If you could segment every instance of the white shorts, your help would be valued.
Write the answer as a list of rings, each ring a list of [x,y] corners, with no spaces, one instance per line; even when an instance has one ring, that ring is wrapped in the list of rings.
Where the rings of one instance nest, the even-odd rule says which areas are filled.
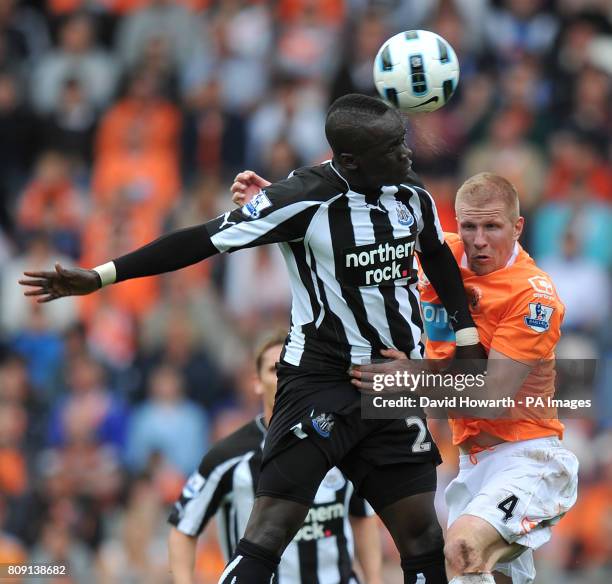
[[[534,581],[535,573],[532,551],[547,542],[551,536],[551,528],[575,503],[577,496],[578,461],[574,454],[564,448],[556,436],[516,442],[505,442],[476,455],[475,464],[471,462],[469,455],[460,455],[460,474],[450,483],[445,492],[449,528],[460,515],[471,515],[479,517],[491,524],[508,543],[519,543],[529,549],[511,562],[498,564],[495,568],[513,579],[513,584],[527,584]]]

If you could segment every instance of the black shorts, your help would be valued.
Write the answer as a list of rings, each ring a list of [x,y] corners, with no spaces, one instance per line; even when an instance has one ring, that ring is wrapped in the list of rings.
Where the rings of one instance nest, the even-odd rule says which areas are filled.
[[[274,458],[287,449],[303,440],[307,440],[318,447],[327,459],[328,467],[337,466],[353,483],[358,492],[363,481],[374,470],[383,467],[399,469],[406,475],[412,467],[417,475],[423,475],[425,468],[432,469],[435,482],[435,466],[441,462],[440,455],[423,418],[418,417],[394,420],[382,419],[361,419],[361,396],[346,374],[305,372],[300,368],[280,363],[278,367],[278,386],[273,413],[264,446],[262,469]],[[411,483],[411,477],[406,476],[406,484]],[[420,492],[417,486],[411,492]]]

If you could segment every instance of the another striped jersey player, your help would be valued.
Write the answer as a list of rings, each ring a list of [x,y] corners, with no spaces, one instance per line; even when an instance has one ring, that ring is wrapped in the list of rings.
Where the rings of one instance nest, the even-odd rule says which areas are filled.
[[[297,170],[288,178],[264,189],[242,208],[224,214],[206,225],[215,249],[223,252],[275,242],[279,243],[289,271],[293,298],[290,335],[281,359],[294,366],[325,367],[345,370],[348,365],[379,357],[379,350],[388,347],[400,349],[412,358],[421,358],[424,349],[420,341],[422,326],[420,315],[414,252],[433,253],[444,244],[444,239],[433,200],[427,191],[415,184],[388,186],[371,193],[354,191],[330,161],[320,165]]]
[[[214,446],[204,457],[199,468],[188,480],[169,518],[169,522],[185,535],[198,536],[212,517],[216,518],[220,543],[226,560],[230,557],[244,530],[253,505],[262,454],[262,445],[266,432],[262,414]],[[357,579],[353,571],[354,545],[349,516],[364,517],[374,515],[373,510],[365,501],[354,494],[353,487],[337,468],[332,468],[321,483],[312,506],[303,525],[282,556],[278,571],[278,584],[333,584],[356,583]]]

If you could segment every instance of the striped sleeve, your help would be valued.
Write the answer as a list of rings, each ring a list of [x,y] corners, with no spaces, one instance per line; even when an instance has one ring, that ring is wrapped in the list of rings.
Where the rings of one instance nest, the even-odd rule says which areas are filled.
[[[236,465],[243,459],[244,455],[238,456],[219,462],[212,450],[202,461],[198,470],[191,475],[185,484],[179,498],[175,503],[168,519],[169,523],[175,526],[178,530],[187,535],[196,536],[200,534],[208,522],[215,514],[224,498],[231,494],[232,486],[232,472]]]
[[[304,195],[302,177],[297,173],[288,178],[263,189],[248,203],[242,207],[225,213],[206,224],[212,243],[219,252],[226,252],[273,243],[296,241],[303,239],[309,224],[321,201]]]
[[[417,193],[421,210],[421,219],[418,223],[418,234],[415,248],[417,252],[427,254],[435,252],[444,244],[444,234],[439,219],[435,203],[429,192],[424,189],[414,186],[411,187]]]

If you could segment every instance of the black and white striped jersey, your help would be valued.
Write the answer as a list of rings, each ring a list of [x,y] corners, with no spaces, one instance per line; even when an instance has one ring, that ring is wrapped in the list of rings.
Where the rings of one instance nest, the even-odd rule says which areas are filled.
[[[189,535],[199,535],[211,517],[215,516],[221,545],[226,561],[230,558],[245,529],[254,501],[262,454],[262,445],[266,430],[261,415],[253,421],[214,446],[204,457],[198,470],[191,475],[172,511],[168,521],[180,531]],[[335,466],[330,470],[321,483],[305,522],[283,554],[278,571],[278,584],[346,584],[357,581],[353,572],[354,543],[348,516],[364,517],[374,515],[373,510],[365,501],[354,494],[353,486]]]
[[[283,361],[296,366],[344,369],[350,364],[380,357],[379,350],[389,346],[403,351],[412,358],[421,358],[423,351],[421,341],[422,323],[419,311],[415,251],[433,252],[443,245],[444,238],[432,197],[423,188],[410,184],[383,187],[377,192],[364,193],[353,190],[330,161],[320,165],[297,170],[287,179],[274,184],[259,193],[244,207],[224,214],[206,224],[212,243],[221,253],[271,243],[279,243],[289,272],[293,298],[290,331],[282,356]],[[257,294],[257,290],[245,290],[245,294]]]

